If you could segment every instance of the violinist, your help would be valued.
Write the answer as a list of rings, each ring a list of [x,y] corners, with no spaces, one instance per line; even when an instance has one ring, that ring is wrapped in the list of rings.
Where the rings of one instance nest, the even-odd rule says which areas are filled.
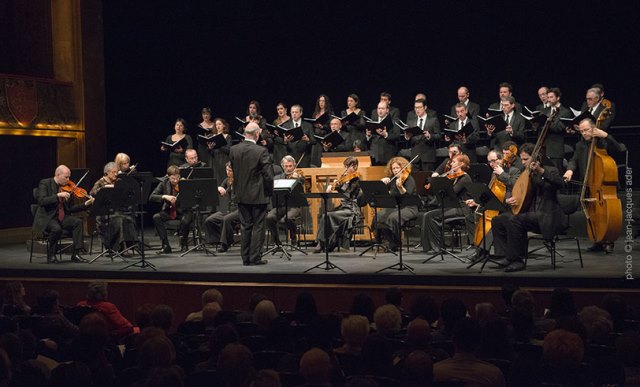
[[[468,235],[473,235],[474,229],[474,221],[472,212],[464,202],[472,197],[466,192],[465,184],[472,182],[471,178],[466,172],[469,168],[470,163],[469,158],[466,154],[462,153],[454,156],[451,160],[449,171],[440,176],[453,180],[453,190],[456,194],[459,200],[459,206],[452,208],[445,208],[444,213],[444,219],[465,216]],[[422,227],[421,240],[423,251],[429,252],[443,246],[444,241],[441,240],[441,228],[439,224],[442,220],[442,209],[438,208],[427,212],[423,215],[421,223]]]
[[[108,218],[101,216],[96,217],[97,229],[103,244],[106,248],[116,251],[121,251],[127,248],[126,242],[136,241],[137,235],[134,220],[129,216],[125,215],[117,208],[115,213]],[[109,162],[104,167],[104,176],[94,183],[90,193],[93,197],[102,189],[112,189],[118,177],[118,168],[115,162]]]
[[[292,244],[296,244],[296,229],[295,222],[301,215],[301,208],[297,207],[289,207],[285,217],[285,203],[278,203],[279,207],[270,209],[266,217],[266,225],[272,237],[274,244],[279,245],[281,244],[278,230],[278,224],[284,224],[286,219],[288,222],[285,226],[289,233],[290,239]],[[304,178],[299,171],[296,171],[296,161],[292,156],[288,155],[281,160],[282,173],[274,176],[274,180],[283,179],[297,179],[299,184],[304,185]]]
[[[596,138],[596,147],[602,149],[606,149],[608,154],[611,155],[622,151],[622,147],[610,133],[598,128],[592,120],[587,118],[583,120],[579,123],[578,130],[581,135],[581,139],[577,142],[574,153],[567,166],[567,170],[563,176],[565,182],[570,183],[577,180],[582,181],[586,169],[590,149],[590,145],[592,138]],[[587,250],[593,252],[604,251],[607,255],[613,251],[614,244],[612,243],[596,243]]]
[[[205,222],[207,243],[215,244],[219,242],[220,246],[218,252],[223,253],[227,251],[229,247],[234,241],[234,231],[240,224],[240,218],[236,200],[236,196],[233,187],[233,172],[230,161],[226,163],[226,177],[218,188],[219,197],[228,197],[226,209],[221,205],[218,211],[206,218]]]
[[[524,208],[516,215],[505,213],[491,219],[494,241],[495,257],[504,268],[505,272],[512,272],[524,270],[524,259],[527,253],[528,245],[527,231],[531,231],[542,234],[545,239],[551,239],[566,227],[566,218],[557,198],[557,190],[562,188],[563,181],[556,167],[549,160],[545,163],[532,159],[531,155],[534,150],[534,144],[526,143],[520,147],[520,157],[524,167],[529,169],[532,175],[532,181],[533,190],[531,203],[528,208]],[[505,202],[512,206],[517,205],[519,199],[515,197],[509,197]]]
[[[181,252],[188,251],[188,235],[193,218],[190,211],[185,211],[177,207],[177,199],[179,191],[180,169],[174,165],[170,165],[167,169],[167,174],[156,187],[149,197],[149,201],[163,204],[160,212],[156,213],[153,217],[156,231],[162,242],[160,253],[170,254],[172,250],[168,240],[166,228],[166,223],[171,220],[180,220],[178,232],[180,236]]]
[[[47,253],[47,263],[57,262],[55,255],[58,241],[61,237],[64,230],[70,231],[73,239],[73,250],[71,256],[71,262],[87,262],[80,256],[80,251],[83,247],[83,223],[81,219],[71,214],[85,210],[93,203],[93,198],[70,181],[71,171],[67,166],[61,165],[56,168],[54,177],[41,180],[38,186],[36,195],[38,207],[33,221],[33,232],[40,233],[45,231],[49,233]],[[71,199],[75,197],[80,198],[83,203],[72,205]]]
[[[415,195],[416,191],[415,181],[411,175],[411,167],[408,161],[402,157],[394,157],[387,163],[386,170],[387,176],[381,179],[386,185],[389,191],[392,196]],[[396,252],[401,242],[401,226],[399,219],[398,211],[394,208],[383,208],[378,215],[378,223],[376,239],[379,244],[384,239],[389,240],[389,249]],[[416,205],[401,205],[401,218],[404,223],[408,222],[417,218],[418,213],[418,209]]]
[[[432,174],[432,177],[437,177],[446,173],[450,170],[452,161],[454,157],[462,153],[460,144],[456,143],[457,142],[452,142],[448,147],[448,158],[443,161],[436,169]]]
[[[116,165],[117,173],[118,175],[123,174],[129,174],[135,171],[137,165],[131,165],[130,157],[125,153],[118,153],[115,157],[114,161]]]
[[[340,239],[347,242],[351,239],[349,232],[361,216],[360,207],[358,203],[358,199],[361,195],[359,180],[360,176],[357,171],[359,163],[357,157],[349,156],[343,162],[345,169],[341,176],[326,187],[326,192],[329,193],[333,191],[344,193],[347,197],[341,199],[340,205],[331,211],[327,212],[329,228],[331,234],[327,238],[325,234],[325,224],[324,213],[318,218],[318,232],[317,236],[318,244],[313,253],[319,253],[326,249],[330,252],[336,248]]]

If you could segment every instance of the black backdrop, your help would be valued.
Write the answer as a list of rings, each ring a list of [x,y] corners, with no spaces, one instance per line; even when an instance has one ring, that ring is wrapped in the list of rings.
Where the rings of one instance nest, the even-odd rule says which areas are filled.
[[[471,99],[480,103],[483,109],[497,100],[497,83],[508,80],[514,87],[514,96],[522,103],[532,105],[538,103],[536,91],[540,85],[557,86],[563,90],[563,104],[579,108],[587,88],[595,82],[605,83],[607,96],[618,104],[617,125],[640,123],[632,106],[637,98],[633,93],[639,78],[640,19],[638,1],[601,1],[597,3],[513,1],[468,0],[359,2],[355,1],[275,1],[209,0],[177,1],[161,0],[150,2],[104,0],[105,53],[108,141],[109,157],[120,151],[127,152],[146,169],[161,175],[166,164],[166,155],[159,152],[159,141],[172,132],[175,117],[185,117],[190,128],[198,123],[200,108],[210,105],[215,115],[229,119],[244,114],[248,101],[256,98],[262,105],[264,114],[270,121],[275,114],[275,104],[282,99],[288,104],[300,103],[310,115],[317,95],[329,94],[335,110],[343,110],[348,93],[358,93],[367,112],[376,106],[379,92],[385,90],[392,94],[392,103],[404,113],[410,109],[415,92],[426,91],[430,107],[444,114],[456,100],[456,87],[465,84],[471,89]]]

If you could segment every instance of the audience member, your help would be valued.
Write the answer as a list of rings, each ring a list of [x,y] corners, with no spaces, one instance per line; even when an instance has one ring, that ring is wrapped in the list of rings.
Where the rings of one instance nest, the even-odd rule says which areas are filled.
[[[340,347],[334,349],[334,353],[361,355],[362,347],[369,334],[369,322],[364,316],[356,315],[350,315],[342,320],[341,327],[341,335],[345,343]]]
[[[269,300],[263,300],[258,303],[255,308],[253,314],[253,322],[257,325],[258,329],[265,333],[268,331],[269,326],[272,321],[279,317],[278,313],[273,302]]]
[[[299,368],[299,372],[306,382],[305,386],[315,386],[319,387],[323,386],[332,387],[331,378],[332,371],[331,362],[329,356],[326,352],[318,348],[312,348],[303,354],[300,360]]]
[[[292,325],[303,325],[311,323],[314,319],[318,317],[318,313],[316,305],[315,299],[311,293],[307,291],[302,292],[298,293],[296,300],[293,317]]]
[[[433,366],[434,381],[445,381],[460,380],[469,385],[489,387],[498,387],[505,386],[505,380],[503,375],[499,368],[487,362],[480,360],[476,357],[475,353],[480,343],[481,335],[480,325],[476,322],[466,317],[461,319],[456,323],[453,337],[455,352],[453,357],[436,363]]]
[[[413,300],[410,306],[409,315],[410,320],[413,320],[419,318],[425,319],[429,324],[430,328],[434,329],[437,325],[440,315],[439,307],[435,299],[429,296],[417,295]]]
[[[575,316],[577,311],[575,305],[572,293],[568,288],[555,288],[552,293],[550,304],[547,310],[545,310],[544,316],[551,319],[557,320],[564,317],[570,317]]]
[[[87,299],[82,301],[78,302],[77,306],[86,306],[94,308],[103,314],[107,320],[110,326],[111,332],[116,338],[121,339],[133,332],[133,326],[120,312],[116,305],[108,301],[107,282],[91,282],[88,286],[87,295]]]
[[[250,350],[245,345],[233,343],[227,345],[219,354],[217,365],[217,371],[218,371],[228,387],[246,387],[254,377],[255,371],[253,367],[253,357]]]
[[[371,324],[374,320],[375,305],[371,297],[364,293],[358,293],[354,298],[350,310],[350,314],[362,315],[368,319]]]
[[[440,312],[442,325],[438,325],[438,330],[432,333],[432,341],[436,342],[441,341],[447,341],[452,340],[453,334],[453,330],[457,322],[466,316],[468,310],[462,300],[455,298],[450,298],[443,301],[440,308]]]
[[[433,379],[433,361],[431,356],[422,350],[414,350],[408,354],[403,363],[399,373],[399,378],[401,385],[405,387],[422,386],[428,386]]]
[[[374,317],[375,328],[378,333],[384,336],[389,337],[395,335],[400,331],[402,319],[400,312],[396,306],[390,304],[386,304],[377,308]]]
[[[6,316],[23,315],[29,315],[31,312],[31,308],[24,300],[26,293],[25,289],[22,283],[18,281],[10,281],[5,286],[2,301],[2,305],[1,314]]]
[[[214,288],[212,288],[204,291],[201,296],[201,304],[203,308],[207,304],[212,302],[216,302],[221,308],[223,305],[223,296],[221,292]],[[202,321],[202,310],[199,311],[190,313],[186,318],[185,321]]]

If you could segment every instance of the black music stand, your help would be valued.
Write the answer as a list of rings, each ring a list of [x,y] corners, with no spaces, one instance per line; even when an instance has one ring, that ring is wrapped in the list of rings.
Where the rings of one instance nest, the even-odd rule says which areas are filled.
[[[471,163],[469,167],[469,171],[466,172],[471,178],[473,182],[478,183],[482,183],[486,185],[490,182],[493,172],[492,168],[488,164],[484,163]]]
[[[195,218],[193,221],[195,236],[194,244],[195,246],[180,254],[180,258],[193,251],[201,249],[207,254],[217,255],[213,252],[208,250],[202,236],[201,229],[201,218],[200,209],[206,207],[212,207],[218,205],[218,198],[217,183],[216,179],[211,178],[207,179],[192,179],[180,181],[180,195],[176,202],[176,206],[187,210],[195,212]]]
[[[95,200],[89,211],[89,216],[102,217],[101,222],[106,229],[106,234],[105,239],[110,242],[112,237],[111,232],[111,216],[115,214],[115,210],[118,206],[117,196],[114,188],[106,188],[106,187],[99,190],[95,196],[94,195]],[[89,261],[90,264],[107,254],[111,259],[111,263],[116,256],[121,259],[126,263],[128,262],[120,253],[119,251],[112,249],[112,246],[108,246],[102,241],[105,250]]]
[[[375,195],[378,206],[384,208],[396,208],[398,213],[398,220],[401,231],[403,226],[401,211],[402,206],[409,206],[411,205],[420,206],[420,197],[413,195]],[[410,273],[415,274],[413,267],[408,265],[403,262],[403,248],[402,235],[400,235],[400,245],[398,250],[399,262],[379,270],[375,273],[379,273],[386,270],[394,270],[401,271],[408,270]]]
[[[289,206],[303,208],[309,206],[306,198],[302,196],[303,192],[303,186],[299,183],[298,179],[278,179],[274,181],[274,188],[272,198],[274,208],[280,208],[280,204],[284,202],[285,212],[285,226],[286,230],[285,243],[275,246],[262,254],[263,257],[269,254],[274,255],[279,252],[281,253],[280,258],[286,257],[290,261],[292,254],[286,249],[295,250],[304,254],[309,255],[304,251],[289,243],[289,233],[288,224],[289,226],[288,212]],[[278,228],[278,223],[279,219],[276,219],[276,231]]]
[[[137,246],[133,246],[125,250],[121,253],[130,249],[134,249],[138,251],[141,257],[139,260],[124,267],[120,270],[124,270],[130,267],[139,267],[143,269],[149,267],[155,271],[157,270],[154,265],[146,261],[145,253],[144,232],[144,205],[147,203],[151,184],[157,181],[151,172],[144,172],[136,171],[128,175],[119,177],[115,184],[116,196],[124,198],[123,202],[124,206],[131,207],[134,215],[140,217],[140,225],[139,230],[140,236]]]
[[[390,197],[388,189],[386,184],[379,180],[373,181],[359,181],[360,187],[363,193],[364,200],[374,209],[374,221],[376,225],[376,235],[380,235],[380,229],[378,219],[378,208],[385,208],[378,203],[378,198]],[[389,249],[381,243],[378,243],[376,238],[371,246],[370,246],[358,255],[362,256],[370,250],[374,251],[373,259],[375,260],[379,249],[382,248],[385,252],[389,252],[395,255],[398,255]],[[395,203],[394,205],[389,208],[395,208]]]
[[[489,250],[486,245],[486,237],[485,214],[486,210],[491,210],[503,212],[507,211],[506,207],[502,204],[485,183],[470,183],[466,185],[467,192],[472,196],[475,202],[479,204],[478,211],[482,211],[482,229],[484,237],[482,244],[482,248],[479,249],[477,259],[466,267],[468,269],[483,261],[480,271],[481,273],[488,262],[498,263],[490,258]]]
[[[328,200],[334,198],[344,198],[346,194],[334,192],[331,193],[321,192],[318,193],[310,193],[304,194],[304,197],[309,198],[319,198],[323,199],[324,227],[325,234],[325,238],[328,242],[329,236],[328,204]],[[332,263],[329,259],[329,252],[325,245],[325,260],[322,262],[304,271],[306,273],[314,269],[319,268],[326,270],[326,271],[334,269],[337,269],[346,274],[344,270]]]
[[[444,234],[445,222],[445,215],[444,217],[445,207],[454,208],[459,207],[458,197],[453,190],[453,180],[446,177],[433,177],[431,180],[431,185],[430,190],[435,193],[435,195],[439,202],[441,211],[441,223],[440,227],[441,235],[441,246],[439,246],[439,251],[422,262],[423,264],[440,255],[442,261],[445,253],[464,263],[466,261],[444,248],[445,238]]]
[[[187,167],[180,169],[180,177],[186,179],[207,179],[214,178],[214,170],[210,167]]]

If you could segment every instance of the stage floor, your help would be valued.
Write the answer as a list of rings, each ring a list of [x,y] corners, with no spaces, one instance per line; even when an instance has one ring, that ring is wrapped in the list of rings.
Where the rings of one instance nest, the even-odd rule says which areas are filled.
[[[268,265],[252,266],[242,266],[239,246],[232,246],[227,252],[209,256],[199,250],[182,257],[177,253],[157,256],[156,251],[160,241],[149,231],[146,240],[152,247],[146,251],[146,260],[158,269],[133,267],[123,268],[139,260],[138,255],[127,259],[127,263],[116,257],[112,262],[108,257],[103,257],[91,264],[70,262],[68,254],[62,263],[47,264],[43,254],[34,254],[33,263],[29,263],[29,253],[24,243],[0,246],[1,265],[4,277],[51,278],[86,278],[221,282],[235,282],[299,284],[315,283],[320,284],[448,285],[457,286],[499,286],[509,279],[516,279],[521,285],[551,287],[556,286],[622,289],[635,289],[634,281],[625,279],[627,267],[627,254],[622,243],[616,244],[614,253],[609,255],[585,252],[591,243],[584,239],[580,239],[584,268],[580,267],[576,244],[573,240],[560,242],[557,249],[564,257],[558,256],[555,271],[545,248],[530,257],[527,268],[522,272],[505,273],[494,264],[488,263],[481,274],[479,264],[468,270],[467,264],[445,255],[444,260],[437,257],[426,263],[422,262],[430,256],[412,247],[408,253],[405,246],[402,263],[413,267],[415,274],[407,270],[399,271],[393,269],[378,271],[399,262],[399,257],[388,253],[379,253],[374,260],[372,251],[362,256],[358,256],[366,247],[334,252],[329,255],[330,262],[342,269],[325,270],[325,254],[312,254],[313,247],[302,248],[308,255],[293,250],[291,260],[281,258],[279,254],[266,256]],[[462,258],[468,257],[472,250],[457,253]],[[95,253],[82,255],[87,259],[95,258]],[[531,242],[530,249],[539,246],[541,242]]]

